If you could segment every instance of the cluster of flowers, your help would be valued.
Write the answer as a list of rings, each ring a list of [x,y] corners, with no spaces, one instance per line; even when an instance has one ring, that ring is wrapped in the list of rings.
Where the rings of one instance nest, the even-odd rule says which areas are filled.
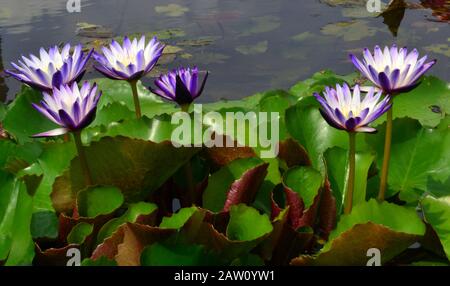
[[[350,143],[349,152],[349,162],[347,188],[347,192],[345,200],[344,213],[349,213],[352,207],[352,203],[355,163],[355,132],[377,132],[374,128],[367,126],[372,122],[387,112],[387,120],[383,164],[380,177],[380,191],[378,196],[379,200],[383,200],[386,189],[390,154],[390,147],[392,132],[392,98],[398,94],[412,90],[419,85],[421,76],[435,64],[437,60],[427,61],[427,56],[420,58],[417,50],[415,49],[409,53],[407,49],[395,46],[387,47],[383,50],[377,45],[372,53],[366,48],[363,52],[363,61],[351,54],[350,58],[354,65],[374,86],[370,87],[361,87],[357,84],[353,87],[337,85],[335,89],[326,87],[323,97],[316,93],[314,95],[321,105],[321,113],[325,120],[333,127],[349,132]],[[362,99],[360,90],[367,90],[367,94]]]
[[[101,92],[97,93],[97,85],[86,82],[79,89],[78,84],[85,72],[88,60],[92,55],[97,63],[94,67],[108,78],[127,81],[130,85],[134,99],[136,115],[139,119],[141,114],[137,89],[137,81],[152,70],[163,53],[164,45],[154,38],[147,43],[144,36],[138,40],[125,37],[122,45],[113,40],[109,47],[102,47],[102,54],[90,50],[85,56],[80,45],[76,46],[71,53],[71,47],[68,43],[60,50],[55,46],[47,51],[41,48],[39,58],[33,55],[28,58],[24,57],[16,64],[12,64],[16,70],[7,70],[8,74],[43,93],[43,100],[38,104],[32,104],[35,108],[49,119],[59,125],[60,128],[35,135],[36,137],[55,136],[73,132],[78,147],[81,143],[79,132],[94,120]],[[355,134],[359,132],[371,133],[377,131],[368,125],[388,111],[385,142],[384,161],[381,176],[379,199],[384,199],[389,161],[392,126],[392,98],[400,93],[409,91],[419,85],[421,76],[435,64],[436,60],[427,62],[427,56],[420,58],[417,49],[410,52],[405,48],[398,48],[394,45],[383,49],[376,45],[373,53],[366,48],[363,52],[364,60],[360,60],[354,55],[349,56],[355,67],[375,86],[369,87],[338,85],[334,88],[327,87],[322,95],[314,94],[321,106],[320,113],[331,126],[348,132],[350,140],[348,181],[344,212],[351,212],[355,163]],[[176,102],[184,109],[202,93],[208,74],[200,81],[199,69],[195,68],[179,68],[159,77],[155,81],[156,88],[150,90],[161,97]],[[366,91],[366,96],[361,96],[361,91]],[[78,149],[82,160],[82,149]]]
[[[32,104],[35,108],[49,119],[61,127],[57,129],[34,135],[36,137],[42,137],[62,135],[68,132],[79,132],[94,120],[99,99],[101,95],[95,83],[91,86],[87,80],[80,89],[77,83],[81,80],[86,70],[87,64],[92,55],[96,62],[94,68],[107,77],[116,80],[123,80],[130,83],[134,99],[137,117],[141,116],[139,101],[136,85],[137,81],[152,70],[163,53],[164,45],[153,37],[148,43],[143,35],[139,40],[125,37],[122,45],[113,39],[109,47],[102,47],[102,54],[98,53],[91,49],[86,55],[80,44],[72,49],[69,43],[60,49],[56,46],[51,48],[47,51],[41,47],[39,57],[30,54],[29,58],[22,56],[22,60],[11,64],[16,69],[5,71],[16,79],[43,93],[43,100],[38,104]],[[202,93],[208,73],[204,77],[203,82],[199,83],[199,72],[198,67],[192,68],[179,68],[159,77],[155,81],[156,89],[151,89],[153,93],[182,105],[189,104]]]

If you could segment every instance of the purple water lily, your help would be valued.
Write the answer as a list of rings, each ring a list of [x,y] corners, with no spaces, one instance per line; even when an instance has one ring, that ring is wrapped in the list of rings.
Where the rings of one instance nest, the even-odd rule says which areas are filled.
[[[161,76],[155,80],[155,85],[158,87],[155,90],[151,89],[152,92],[164,98],[175,102],[182,106],[190,103],[202,93],[209,73],[207,71],[200,85],[199,72],[197,67],[189,68],[183,68],[183,67]]]
[[[409,53],[406,47],[398,49],[395,44],[390,48],[386,46],[383,51],[379,46],[375,46],[374,55],[365,47],[363,54],[364,59],[361,61],[351,53],[350,58],[357,69],[380,89],[386,93],[391,95],[408,91],[416,87],[419,83],[419,78],[436,63],[436,59],[426,63],[427,55],[419,59],[419,52],[415,49]]]
[[[97,93],[97,85],[95,84],[91,87],[90,83],[86,81],[80,89],[76,83],[73,83],[72,86],[68,85],[63,85],[58,88],[53,88],[52,94],[43,91],[43,99],[38,106],[38,104],[33,104],[33,107],[49,119],[62,127],[53,130],[34,135],[33,137],[45,137],[61,135],[70,132],[76,132],[80,131],[91,123],[95,118],[97,105],[101,95],[101,92]]]
[[[71,47],[70,44],[66,44],[61,51],[56,45],[47,51],[41,47],[40,52],[40,56],[39,58],[31,54],[29,58],[22,56],[23,61],[19,60],[17,64],[11,63],[16,70],[6,70],[5,72],[20,81],[28,85],[41,91],[51,92],[52,88],[65,84],[71,84],[80,80],[84,74],[86,65],[93,51],[92,49],[86,56],[80,45],[75,46],[71,55],[70,51]]]
[[[120,45],[117,41],[113,40],[109,48],[102,47],[103,55],[95,52],[94,55],[94,59],[100,64],[94,66],[97,70],[109,78],[119,80],[125,80],[130,81],[137,80],[152,70],[152,69],[156,64],[162,53],[165,46],[158,41],[156,37],[152,38],[147,44],[144,36],[142,36],[139,41],[135,37],[132,41],[126,36],[123,41],[123,45]]]
[[[368,126],[368,125],[379,117],[391,107],[389,95],[380,101],[381,92],[375,93],[375,88],[371,87],[365,97],[361,101],[360,89],[357,84],[353,89],[353,94],[352,92],[346,83],[342,87],[338,84],[335,89],[327,87],[322,97],[316,93],[314,95],[323,108],[320,111],[325,120],[332,126],[338,129],[345,130],[349,132],[367,132],[371,133],[376,132],[376,129]]]

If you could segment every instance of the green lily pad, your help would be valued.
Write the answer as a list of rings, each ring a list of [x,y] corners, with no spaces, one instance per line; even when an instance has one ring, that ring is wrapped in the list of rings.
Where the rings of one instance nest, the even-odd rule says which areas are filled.
[[[58,230],[59,222],[58,218],[54,212],[50,211],[40,211],[32,214],[31,227],[31,232],[33,239],[42,238],[49,238],[53,239],[58,237]]]
[[[84,243],[87,237],[92,234],[94,227],[93,225],[88,223],[82,222],[79,223],[73,227],[71,231],[67,237],[67,242],[70,244],[76,244],[80,245]]]
[[[261,237],[270,233],[273,229],[272,225],[268,216],[264,214],[260,214],[256,209],[249,207],[243,204],[231,206],[230,215],[230,220],[226,230],[227,236],[230,240],[245,241],[251,241]]]
[[[117,262],[113,260],[111,260],[104,256],[101,257],[95,260],[88,258],[84,259],[81,263],[81,266],[117,266]]]
[[[102,215],[110,214],[111,213],[122,205],[124,201],[123,193],[118,188],[114,187],[91,187],[78,193],[77,200],[78,210],[80,217],[86,217],[93,218]]]
[[[317,194],[319,190],[322,185],[323,180],[322,176],[319,172],[314,169],[310,167],[296,167],[291,169],[290,169],[283,175],[283,179],[284,185],[296,193],[302,200],[304,204],[305,209],[308,209],[312,205]]]
[[[327,170],[329,178],[336,201],[338,213],[341,213],[342,208],[345,197],[347,187],[348,169],[348,151],[336,147],[326,151],[325,156],[327,164]],[[375,159],[375,154],[371,152],[357,152],[355,158],[356,165],[355,174],[355,182],[353,198],[353,206],[366,201],[366,193],[368,174],[369,170]]]
[[[182,227],[197,210],[197,208],[195,207],[192,207],[188,208],[183,208],[181,209],[176,213],[169,217],[164,217],[160,225],[161,228],[171,228],[178,229]]]
[[[425,225],[416,213],[414,209],[404,207],[384,202],[380,204],[376,200],[372,199],[369,201],[355,206],[350,214],[342,216],[335,230],[330,233],[329,241],[327,242],[317,256],[310,256],[304,255],[293,260],[290,264],[297,265],[365,265],[371,258],[367,256],[369,248],[375,248],[379,250],[381,254],[380,261],[384,264],[403,251],[425,234]]]
[[[424,50],[428,51],[426,52],[431,52],[436,54],[440,54],[446,56],[446,57],[450,57],[450,46],[447,44],[435,44],[428,46],[424,47]]]
[[[255,17],[251,18],[251,24],[242,30],[241,36],[249,36],[255,34],[270,32],[275,30],[279,28],[281,24],[279,18],[275,16],[258,16],[260,17]]]
[[[96,142],[92,142],[90,146],[85,147],[85,151],[89,168],[94,184],[117,187],[122,191],[128,202],[138,201],[155,190],[169,178],[199,150],[194,148],[175,148],[170,142],[154,143],[150,141],[139,140],[122,137],[105,137]],[[86,188],[84,181],[78,157],[71,161],[69,169],[56,179],[53,185],[52,199],[54,207],[58,210],[71,211],[77,192]],[[147,174],[151,174],[150,180]]]
[[[394,98],[393,113],[393,119],[406,117],[418,120],[423,126],[432,127],[437,127],[446,114],[450,114],[450,101],[448,100],[450,97],[450,84],[433,76],[425,76],[418,87],[409,92],[398,95]],[[386,115],[385,114],[373,123],[374,127],[386,121]]]
[[[21,181],[14,178],[10,175],[0,171],[0,192],[3,194],[0,197],[0,260],[6,260],[5,266],[22,265],[31,265],[34,255],[34,245],[30,228],[32,217],[32,209],[33,199],[28,193],[25,184]]]
[[[190,10],[189,9],[189,8],[176,4],[169,4],[167,5],[155,6],[155,11],[160,14],[164,14],[165,16],[172,17],[179,17],[183,15]]]
[[[377,32],[377,29],[369,26],[369,22],[365,21],[350,21],[346,22],[341,22],[329,24],[321,28],[322,34],[330,36],[342,38],[344,41],[348,42],[355,41],[359,41],[365,38],[374,36]]]
[[[421,203],[426,221],[431,224],[431,225],[438,235],[448,259],[450,259],[450,223],[448,219],[450,212],[450,196],[438,198],[433,197],[428,195],[421,202]]]
[[[259,42],[258,42],[253,45],[241,45],[236,47],[235,49],[240,53],[246,55],[254,55],[261,54],[265,53],[268,49],[268,41],[261,41]]]
[[[76,149],[73,142],[66,142],[64,143],[51,143],[43,146],[43,151],[38,161],[34,163],[30,166],[19,172],[18,176],[35,175],[42,175],[43,179],[39,185],[33,198],[33,207],[34,211],[54,211],[50,195],[55,178],[63,173],[70,165],[70,161],[75,157]]]
[[[195,244],[187,245],[181,244],[155,243],[145,248],[141,255],[141,266],[195,266],[216,265],[218,259],[209,253],[204,246]]]
[[[3,128],[20,143],[30,142],[34,140],[29,136],[42,132],[58,128],[58,126],[32,107],[31,103],[38,103],[42,98],[41,93],[23,85],[22,89],[13,102],[8,105],[8,109],[3,120]]]
[[[430,182],[434,181],[437,183],[444,184],[450,176],[450,169],[448,164],[450,156],[450,151],[448,147],[450,143],[450,129],[430,129],[421,127],[417,121],[409,119],[395,119],[393,129],[393,139],[391,147],[391,155],[388,179],[389,191],[386,196],[394,195],[396,192],[400,192],[400,197],[409,202],[417,202],[425,191],[433,192],[430,188]],[[383,154],[384,130],[384,125],[376,136],[368,136],[367,141],[371,144],[378,154]],[[377,166],[382,166],[382,156],[377,156]]]
[[[210,176],[208,186],[204,192],[203,197],[203,206],[208,209],[217,212],[223,210],[230,190],[234,182],[235,182],[245,175],[246,172],[264,164],[262,160],[258,158],[249,158],[245,159],[239,159],[232,162],[229,165],[225,166],[215,173]],[[256,184],[261,183],[263,179],[258,176],[254,178]],[[250,190],[241,190],[245,192]]]
[[[135,223],[139,217],[144,215],[148,216],[157,210],[157,206],[155,204],[143,202],[137,202],[139,203],[130,204],[126,212],[122,216],[113,219],[109,221],[102,227],[97,235],[97,242],[98,244],[102,242],[109,237],[117,230],[119,226],[127,222]]]

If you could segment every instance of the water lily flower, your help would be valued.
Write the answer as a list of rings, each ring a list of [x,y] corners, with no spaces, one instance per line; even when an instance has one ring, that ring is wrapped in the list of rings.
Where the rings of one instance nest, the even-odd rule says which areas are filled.
[[[372,133],[377,131],[368,125],[386,112],[391,106],[390,101],[390,97],[386,96],[384,99],[380,100],[382,93],[381,91],[377,93],[373,87],[368,90],[368,92],[362,100],[361,95],[360,88],[357,84],[354,88],[352,92],[347,84],[342,85],[344,86],[336,85],[336,90],[327,86],[322,98],[317,92],[314,95],[323,108],[320,111],[325,120],[332,126],[338,129],[345,130],[349,132],[365,132]]]
[[[34,108],[53,122],[60,126],[60,128],[34,135],[33,137],[43,137],[56,136],[71,132],[78,132],[90,124],[95,118],[97,105],[101,95],[101,92],[97,93],[97,85],[95,84],[91,87],[90,83],[86,81],[80,89],[76,83],[69,85],[63,85],[58,88],[54,87],[52,93],[43,92],[43,100],[38,104],[32,104]]]
[[[158,89],[151,89],[151,91],[161,97],[177,103],[181,106],[186,106],[193,102],[194,99],[200,96],[203,91],[208,75],[207,71],[201,83],[199,79],[199,72],[197,67],[189,68],[185,68],[181,67],[181,68],[171,71],[168,74],[162,75],[154,82]]]
[[[132,81],[140,78],[149,72],[156,64],[162,53],[165,46],[158,41],[156,37],[152,38],[147,44],[146,41],[145,36],[142,36],[139,41],[136,38],[131,41],[128,37],[124,37],[123,43],[122,47],[117,41],[112,40],[108,50],[107,46],[102,48],[103,55],[102,55],[94,51],[94,59],[101,65],[96,65],[94,66],[99,72],[112,79]]]
[[[353,93],[347,84],[341,86],[338,84],[335,89],[327,87],[322,97],[316,93],[314,95],[323,108],[320,111],[325,120],[332,126],[338,129],[346,130],[349,136],[348,169],[347,188],[344,200],[344,214],[349,214],[352,210],[355,175],[356,133],[361,132],[373,133],[377,130],[367,125],[371,123],[391,108],[390,97],[386,96],[384,99],[380,100],[382,92],[375,93],[375,88],[370,88],[364,98],[361,99],[360,88],[357,84],[353,89]]]
[[[379,46],[375,46],[374,55],[366,48],[363,53],[364,60],[360,61],[356,56],[350,54],[350,58],[357,69],[383,92],[392,96],[412,90],[420,84],[420,78],[436,63],[436,59],[426,63],[427,55],[419,59],[419,52],[415,49],[409,53],[406,48],[398,49],[395,44],[391,48],[385,47],[383,52]],[[378,201],[383,201],[387,187],[387,183],[393,124],[393,112],[391,107],[387,113],[386,129],[385,136],[384,157],[380,177],[380,189],[378,197]]]
[[[32,54],[29,58],[22,56],[23,61],[19,60],[17,64],[11,63],[16,70],[6,70],[5,72],[20,81],[32,87],[41,91],[51,92],[54,87],[58,87],[64,84],[71,84],[80,80],[84,74],[86,65],[93,51],[93,49],[85,55],[80,44],[75,46],[72,53],[70,53],[71,48],[70,44],[65,44],[61,51],[56,45],[47,51],[41,47],[39,58]]]
[[[128,37],[124,37],[123,45],[120,45],[117,41],[113,40],[109,47],[102,47],[103,55],[95,52],[93,56],[99,65],[94,65],[94,68],[107,77],[116,80],[124,80],[129,82],[132,90],[135,106],[136,116],[140,119],[141,113],[139,99],[137,89],[137,81],[151,71],[156,64],[162,53],[165,46],[158,41],[156,37],[152,38],[147,44],[144,36],[142,36],[138,42],[137,37],[131,41]]]
[[[419,83],[420,77],[432,67],[436,63],[436,59],[426,63],[427,55],[419,59],[419,52],[415,49],[409,53],[406,47],[398,49],[395,44],[390,48],[386,46],[383,51],[379,46],[375,46],[373,55],[366,47],[363,53],[364,58],[362,62],[354,55],[350,53],[350,58],[357,69],[377,87],[386,93],[393,95],[399,93],[408,91],[416,87]]]

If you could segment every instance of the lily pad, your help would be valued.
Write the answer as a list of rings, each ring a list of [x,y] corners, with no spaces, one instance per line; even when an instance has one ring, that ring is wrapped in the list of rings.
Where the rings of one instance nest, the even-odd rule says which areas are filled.
[[[190,8],[176,4],[169,4],[167,5],[155,6],[155,11],[160,14],[164,14],[165,16],[172,17],[179,17],[183,15],[190,10],[188,9]]]
[[[86,239],[93,231],[93,225],[88,223],[82,222],[80,222],[72,229],[67,238],[67,242],[70,244],[76,244],[80,245],[84,243]]]
[[[439,54],[443,55],[447,57],[450,57],[450,46],[447,44],[435,44],[428,46],[424,47],[424,50],[437,54]]]
[[[104,225],[102,227],[99,232],[97,236],[97,243],[103,242],[106,238],[111,236],[118,228],[121,225],[127,222],[131,222],[132,223],[137,222],[138,219],[143,216],[148,216],[153,213],[157,210],[157,206],[155,204],[143,202],[137,202],[139,203],[130,204],[126,212],[122,216],[113,219],[109,221]]]
[[[347,22],[340,22],[336,23],[328,24],[321,29],[322,34],[330,36],[342,38],[344,41],[348,42],[355,41],[359,41],[365,38],[374,36],[377,32],[377,29],[369,26],[369,22],[365,21],[349,21]]]
[[[93,218],[102,215],[110,214],[111,213],[118,208],[123,204],[124,198],[121,192],[118,188],[112,187],[93,187],[82,191],[78,193],[77,199],[78,211],[80,216],[85,217]]]
[[[448,218],[450,214],[450,198],[448,195],[447,197],[435,198],[428,195],[421,202],[421,203],[426,221],[429,222],[438,235],[448,259],[450,259],[450,224]]]
[[[279,28],[281,24],[279,18],[275,16],[258,16],[260,17],[255,17],[251,18],[251,22],[250,25],[243,29],[241,36],[249,36],[255,34],[270,32],[275,30]]]
[[[380,204],[373,199],[368,202],[355,206],[350,214],[342,216],[336,228],[330,235],[329,241],[322,249],[317,256],[312,256],[304,255],[293,260],[290,264],[297,265],[366,265],[370,258],[367,255],[369,248],[375,248],[379,250],[381,254],[381,263],[384,264],[403,251],[420,238],[425,232],[425,226],[414,210],[391,204],[385,202]]]
[[[253,45],[241,45],[236,47],[235,49],[240,53],[246,55],[254,55],[261,54],[265,53],[268,49],[268,42],[267,40],[265,41],[258,42]]]
[[[232,162],[215,173],[210,176],[208,185],[203,195],[203,206],[210,210],[217,212],[224,210],[228,210],[231,205],[243,202],[251,202],[254,198],[265,176],[265,171],[268,165],[258,158],[247,158],[245,159],[239,159]]]
[[[123,193],[128,201],[138,200],[144,196],[148,195],[162,184],[193,156],[200,150],[192,148],[176,148],[169,142],[155,143],[148,141],[138,140],[122,137],[105,137],[85,148],[88,164],[94,184],[118,187]],[[52,197],[55,208],[60,211],[64,210],[69,211],[72,209],[75,197],[78,192],[85,188],[82,172],[80,166],[79,159],[75,158],[71,163],[69,169],[56,179],[53,185]],[[147,174],[151,174],[151,180],[148,179]]]

